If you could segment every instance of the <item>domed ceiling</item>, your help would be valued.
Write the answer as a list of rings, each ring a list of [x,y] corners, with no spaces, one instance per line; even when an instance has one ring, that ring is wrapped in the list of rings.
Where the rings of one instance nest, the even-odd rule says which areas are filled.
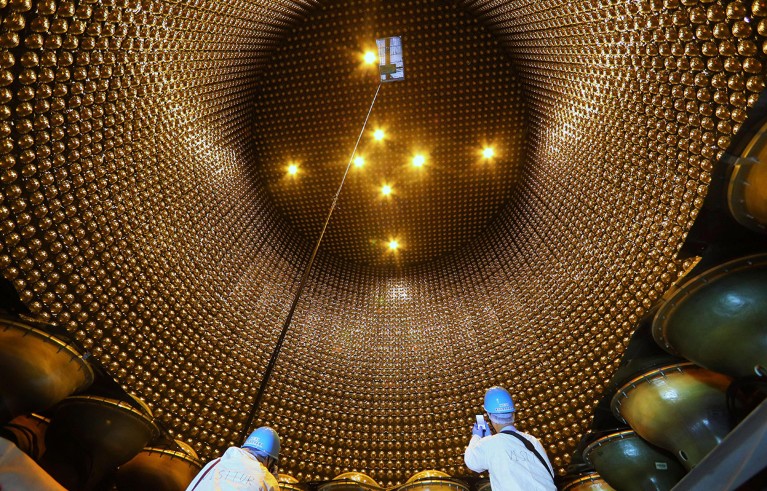
[[[352,262],[384,267],[402,267],[429,261],[452,251],[477,236],[508,199],[521,170],[525,137],[524,104],[510,59],[478,19],[456,5],[445,2],[379,1],[375,2],[328,2],[299,22],[275,52],[260,76],[253,131],[259,169],[279,210],[310,242],[317,239],[378,87],[378,63],[364,64],[364,51],[376,51],[375,39],[400,35],[404,41],[405,81],[382,84],[336,211],[324,240],[323,250]],[[400,245],[393,254],[387,245],[394,240]],[[416,166],[412,161],[420,154],[425,161]],[[383,140],[375,139],[375,131],[385,132]],[[287,173],[290,165],[296,165],[296,175]],[[487,148],[493,151],[490,158],[482,154]],[[384,186],[390,186],[390,195],[381,192]]]
[[[165,431],[190,443],[207,459],[240,442],[296,288],[378,83],[357,57],[378,36],[403,35],[406,81],[382,86],[368,129],[383,126],[389,136],[379,146],[364,133],[360,146],[366,165],[353,167],[253,423],[274,425],[283,438],[282,470],[305,481],[327,479],[347,470],[362,471],[389,487],[428,467],[468,477],[461,457],[485,388],[500,383],[515,393],[520,428],[539,437],[560,472],[589,424],[591,415],[638,319],[656,302],[684,267],[676,255],[703,202],[715,163],[735,137],[764,85],[766,9],[762,1],[663,0],[331,2],[264,0],[82,0],[0,1],[4,27],[0,39],[0,269],[35,315],[60,325],[128,390],[148,402]],[[380,246],[394,237],[402,242],[398,254]],[[412,152],[426,155],[422,169],[409,165]],[[484,161],[477,152],[492,144],[497,156]],[[379,198],[379,186],[391,180],[391,197]],[[291,162],[298,167],[294,178],[285,174]]]

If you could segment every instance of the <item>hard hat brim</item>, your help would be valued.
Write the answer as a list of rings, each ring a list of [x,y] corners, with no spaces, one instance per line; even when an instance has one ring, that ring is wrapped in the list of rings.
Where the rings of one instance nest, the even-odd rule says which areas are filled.
[[[483,407],[488,414],[507,414],[516,412],[516,409],[503,410],[499,410],[491,411],[486,408]]]

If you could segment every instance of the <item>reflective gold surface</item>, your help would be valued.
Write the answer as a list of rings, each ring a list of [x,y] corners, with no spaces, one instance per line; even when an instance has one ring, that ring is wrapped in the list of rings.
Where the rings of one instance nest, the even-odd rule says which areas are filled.
[[[462,454],[485,388],[497,384],[513,388],[521,429],[540,437],[555,467],[561,472],[584,430],[636,322],[685,268],[674,258],[703,201],[716,159],[736,136],[764,83],[767,23],[765,2],[690,0],[468,1],[442,9],[418,0],[377,26],[385,34],[411,17],[424,33],[399,32],[405,39],[428,35],[470,40],[458,62],[448,66],[437,45],[407,44],[424,72],[446,70],[459,87],[488,88],[482,93],[463,90],[472,110],[445,121],[437,110],[443,84],[433,83],[418,106],[399,101],[418,121],[429,121],[432,149],[468,147],[473,124],[507,106],[510,86],[495,90],[491,78],[513,72],[525,113],[522,166],[505,203],[478,203],[463,212],[459,193],[427,218],[402,216],[402,228],[430,221],[443,231],[457,230],[440,257],[408,268],[404,239],[399,264],[368,268],[322,250],[256,422],[275,426],[283,438],[282,468],[301,480],[328,479],[347,470],[362,471],[388,487],[427,467],[466,477]],[[302,178],[303,191],[279,206],[266,175],[272,165],[257,148],[269,109],[257,104],[273,56],[326,2],[218,0],[163,1],[157,0],[0,0],[0,269],[35,315],[58,323],[85,346],[118,382],[147,401],[163,425],[209,460],[236,444],[313,240],[303,234],[326,208],[315,203],[307,211],[290,208],[322,194],[329,184]],[[329,90],[335,98],[320,101],[293,132],[313,128],[324,105],[337,110],[348,94]],[[360,43],[338,21],[338,50],[358,50]],[[510,63],[475,72],[469,63],[497,59],[499,47]],[[364,223],[348,223],[356,214],[348,208],[339,214],[348,233],[363,235]],[[295,141],[297,152],[328,143],[311,135]],[[335,136],[339,149],[355,138],[343,123]],[[322,69],[324,56],[341,59],[336,50],[305,61]],[[348,121],[358,121],[358,106],[348,106]],[[448,222],[459,215],[481,228]],[[288,74],[285,81],[294,87],[304,82]],[[312,94],[299,90],[289,101]]]
[[[356,472],[346,472],[336,476],[330,481],[317,488],[321,491],[376,491],[382,489],[374,479],[364,473]]]
[[[305,486],[299,483],[297,479],[292,476],[284,474],[279,474],[278,479],[279,486],[280,490],[285,491],[305,491]]]
[[[397,488],[398,491],[469,491],[470,487],[467,484],[455,479],[450,478],[446,473],[437,473],[433,471],[424,471],[413,476],[403,485]]]
[[[89,364],[73,346],[45,332],[25,324],[4,318],[0,318],[0,423],[6,423],[15,417],[24,415],[32,411],[46,410],[69,395],[83,390],[90,386],[95,376]]]
[[[562,487],[562,491],[616,491],[596,473],[593,473],[575,477],[565,483]]]
[[[146,447],[128,462],[121,465],[115,474],[115,484],[118,491],[141,491],[145,490],[162,491],[184,491],[202,468],[202,463],[193,456],[181,451],[176,451],[164,448]]]
[[[766,121],[753,137],[734,165],[728,188],[728,202],[730,210],[737,221],[743,225],[759,232],[767,233],[767,123]]]
[[[425,470],[412,475],[405,483],[411,483],[422,479],[433,478],[448,478],[451,476],[448,474],[440,471],[434,470]]]
[[[721,442],[730,430],[729,414],[727,410],[725,393],[732,379],[727,376],[707,370],[690,363],[682,363],[665,367],[645,373],[620,388],[612,399],[611,407],[615,417],[629,424],[634,431],[645,440],[672,453],[687,470],[694,468],[715,446]]]

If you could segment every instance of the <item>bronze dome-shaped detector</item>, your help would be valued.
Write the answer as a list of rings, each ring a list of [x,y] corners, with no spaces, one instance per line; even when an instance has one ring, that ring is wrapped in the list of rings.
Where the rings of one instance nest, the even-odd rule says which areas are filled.
[[[377,491],[383,489],[372,477],[364,473],[352,471],[340,474],[335,477],[330,481],[321,485],[318,489],[322,491]]]
[[[643,491],[647,490],[668,491],[686,474],[686,470],[675,456],[646,442],[634,430],[617,430],[602,436],[587,446],[584,451],[584,460],[592,465],[602,478],[616,489]]]
[[[436,470],[425,470],[412,475],[405,483],[410,483],[418,481],[423,479],[440,478],[450,478],[451,476],[444,472]]]
[[[41,466],[64,487],[83,490],[98,489],[102,480],[119,466],[129,461],[160,433],[149,410],[136,408],[138,400],[128,395],[128,401],[90,395],[79,395],[66,398],[56,406],[51,424],[46,434],[47,450],[41,461]],[[138,406],[143,407],[143,402]]]
[[[449,474],[441,471],[431,470],[426,470],[415,474],[408,479],[405,484],[396,489],[403,491],[468,491],[469,487],[466,483],[452,478]]]
[[[145,447],[129,461],[119,466],[115,476],[115,485],[118,491],[137,491],[150,489],[160,491],[184,491],[201,469],[203,465],[192,448],[182,442],[177,441],[178,451],[169,445]]]
[[[658,368],[641,375],[620,388],[613,397],[612,409],[616,417],[629,424],[636,433],[649,442],[671,452],[689,470],[693,468],[717,445],[724,439],[731,429],[727,411],[725,393],[732,379],[724,375],[701,368],[689,362]]]
[[[765,120],[735,163],[730,178],[727,195],[730,210],[736,220],[741,224],[757,232],[767,233],[767,120]]]
[[[661,305],[653,322],[652,333],[657,342],[669,352],[677,353],[706,368],[734,377],[763,376],[767,374],[767,255],[761,254],[737,259],[709,269],[685,282],[676,292]]]
[[[301,484],[299,480],[291,475],[280,473],[277,477],[279,486],[281,491],[306,491],[306,486]]]
[[[596,472],[591,472],[576,476],[573,476],[565,481],[561,487],[562,491],[617,491],[612,487]]]
[[[7,422],[16,416],[47,409],[71,394],[84,390],[93,382],[94,374],[90,365],[74,346],[44,331],[13,319],[2,317],[0,321],[0,422]]]

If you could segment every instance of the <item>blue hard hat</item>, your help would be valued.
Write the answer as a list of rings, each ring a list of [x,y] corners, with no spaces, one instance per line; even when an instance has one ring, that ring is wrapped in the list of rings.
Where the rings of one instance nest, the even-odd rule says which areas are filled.
[[[487,390],[484,399],[484,409],[489,413],[502,414],[515,412],[514,404],[510,393],[502,387],[495,386]]]
[[[242,447],[260,451],[275,459],[278,459],[280,450],[280,442],[279,437],[276,431],[268,426],[264,426],[257,429],[249,435]]]

